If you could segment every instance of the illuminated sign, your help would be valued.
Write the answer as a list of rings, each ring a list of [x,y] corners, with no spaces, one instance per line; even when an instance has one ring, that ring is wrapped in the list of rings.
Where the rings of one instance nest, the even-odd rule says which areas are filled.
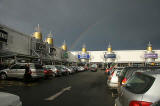
[[[106,54],[105,53],[104,58],[116,58],[116,55],[114,54]]]
[[[89,59],[90,57],[90,55],[88,54],[78,54],[78,59]]]
[[[158,58],[158,54],[154,53],[156,54],[152,53],[149,53],[151,54],[146,54],[145,53],[144,58],[152,58],[157,59]]]
[[[0,30],[0,42],[6,42],[7,44],[8,34],[8,33],[2,30]]]

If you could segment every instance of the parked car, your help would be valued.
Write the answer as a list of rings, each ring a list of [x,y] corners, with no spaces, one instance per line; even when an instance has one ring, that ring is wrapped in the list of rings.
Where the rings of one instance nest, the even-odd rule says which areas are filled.
[[[142,72],[151,71],[152,68],[153,70],[156,69],[160,69],[160,67],[154,67],[140,66],[142,67],[139,66],[137,67],[128,67],[124,68],[124,69],[121,74],[120,74],[118,78],[119,78],[119,84],[122,85],[126,83],[129,78],[135,74],[135,72]]]
[[[56,75],[54,76],[61,76],[62,74],[61,70],[60,72],[60,67],[59,66],[51,65],[45,65],[44,67],[49,69],[53,71],[52,72]]]
[[[9,68],[5,69],[4,69],[0,71],[0,78],[2,79],[6,79],[11,77],[14,78],[24,78],[26,64],[28,63],[18,63],[13,65]],[[43,65],[33,63],[29,63],[30,71],[31,78],[34,78],[32,79],[37,78],[44,77],[44,70],[42,66]]]
[[[20,97],[16,95],[8,93],[2,92],[0,92],[0,106],[22,106],[22,102],[20,101]]]
[[[63,65],[59,65],[56,67],[59,67],[62,74],[63,75],[69,75],[69,71],[67,71],[66,67]]]
[[[97,64],[92,64],[90,67],[90,71],[95,72],[97,72],[97,68],[98,68]]]
[[[152,104],[156,104],[160,97],[159,92],[160,86],[159,81],[160,83],[160,69],[152,69],[151,71],[145,72],[136,72],[134,75],[130,77],[126,84],[122,87],[121,86],[119,96],[115,101],[115,106],[152,106]]]
[[[114,89],[118,88],[118,77],[122,71],[123,69],[123,67],[117,67],[119,68],[115,68],[109,77],[108,76],[107,83],[108,87],[112,88],[110,89]]]
[[[71,66],[75,72],[78,72],[78,66]]]
[[[97,72],[97,68],[95,67],[90,67],[90,71],[95,72]]]
[[[66,67],[66,68],[69,73],[70,74],[71,74],[75,73],[74,69],[71,67]]]
[[[160,100],[151,105],[152,106],[160,106]]]
[[[8,65],[2,64],[0,64],[0,70],[2,70],[8,68]]]
[[[85,72],[86,71],[90,70],[89,69],[89,68],[86,64],[84,67]]]
[[[77,70],[78,68],[78,72],[80,72],[85,71],[84,67],[80,66],[78,66]]]
[[[54,77],[55,77],[55,73],[49,68],[44,68],[44,70],[45,78]]]

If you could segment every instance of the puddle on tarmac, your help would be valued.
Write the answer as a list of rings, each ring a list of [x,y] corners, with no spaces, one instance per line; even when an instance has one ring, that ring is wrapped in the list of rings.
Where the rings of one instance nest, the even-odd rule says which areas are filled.
[[[7,87],[14,86],[28,86],[29,87],[37,85],[39,83],[33,82],[28,82],[28,83],[20,81],[13,81],[3,80],[5,81],[0,81],[0,88],[3,88],[9,86]]]

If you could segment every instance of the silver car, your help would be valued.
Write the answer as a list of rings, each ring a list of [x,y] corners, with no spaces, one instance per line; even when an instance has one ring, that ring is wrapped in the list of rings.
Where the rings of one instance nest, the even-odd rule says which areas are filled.
[[[0,92],[0,106],[22,106],[22,102],[20,101],[20,97],[16,95],[8,93]]]
[[[61,70],[59,66],[51,65],[45,65],[44,67],[49,69],[53,71],[52,72],[56,73],[55,74],[55,76],[61,76],[62,74],[63,73],[59,70]]]
[[[107,84],[109,87],[114,89],[118,88],[118,84],[119,86],[118,81],[118,77],[121,72],[122,72],[123,68],[122,68],[118,67],[120,68],[115,68],[111,75],[108,77]]]
[[[70,74],[71,74],[75,73],[74,69],[71,67],[66,67],[66,68],[69,73]]]
[[[60,70],[62,74],[63,75],[69,75],[69,71],[65,68],[67,67],[63,65],[56,65],[57,68],[58,66]]]
[[[160,86],[159,81],[160,83],[160,70],[158,69],[156,69],[149,72],[136,72],[133,76],[129,78],[126,84],[122,87],[121,87],[120,91],[119,96],[115,101],[115,106],[150,106],[155,103],[159,100],[160,96],[159,92]]]
[[[10,67],[11,68],[4,69],[0,71],[0,77],[1,79],[14,78],[24,78],[25,71],[25,67],[26,63],[19,63],[17,64],[16,64]],[[30,73],[32,78],[37,78],[44,77],[44,70],[42,66],[42,65],[31,63],[29,63],[29,65],[31,73]]]
[[[78,67],[78,72],[86,71],[85,70],[85,68],[81,66]]]

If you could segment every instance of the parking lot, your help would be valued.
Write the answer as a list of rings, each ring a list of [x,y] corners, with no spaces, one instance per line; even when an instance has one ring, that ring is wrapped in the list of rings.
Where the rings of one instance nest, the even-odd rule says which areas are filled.
[[[3,92],[8,92],[20,96],[23,106],[70,106],[68,105],[75,106],[113,106],[114,104],[114,98],[112,98],[112,94],[110,90],[106,86],[106,76],[104,75],[104,71],[100,70],[96,71],[98,72],[93,72],[89,71],[81,72],[71,75],[67,76],[56,77],[52,79],[47,79],[45,80],[41,79],[26,83],[20,80],[13,79],[2,81],[0,81],[0,91]]]

